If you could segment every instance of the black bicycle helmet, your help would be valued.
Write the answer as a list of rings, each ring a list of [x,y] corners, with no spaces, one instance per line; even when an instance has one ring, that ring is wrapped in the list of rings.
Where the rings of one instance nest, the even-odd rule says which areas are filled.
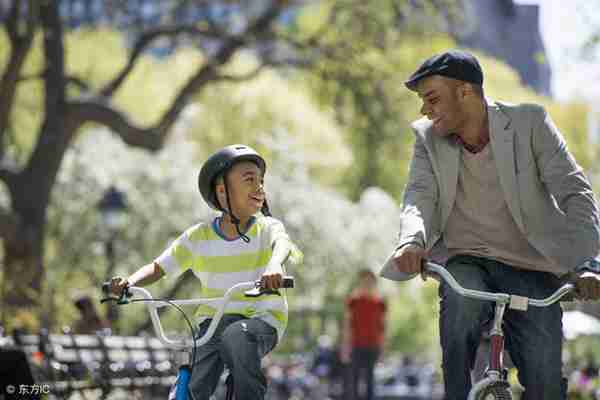
[[[259,168],[264,176],[266,169],[266,162],[255,150],[248,146],[239,144],[226,146],[210,156],[201,168],[198,179],[198,184],[201,195],[208,205],[214,209],[221,211],[225,211],[219,204],[215,191],[215,180],[220,176],[225,174],[235,163],[243,161],[250,161],[255,163]]]

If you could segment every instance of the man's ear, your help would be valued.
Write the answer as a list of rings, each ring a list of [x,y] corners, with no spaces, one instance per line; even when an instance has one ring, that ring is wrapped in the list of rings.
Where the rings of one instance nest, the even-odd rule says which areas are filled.
[[[470,85],[462,83],[457,86],[456,90],[458,91],[459,98],[464,99],[468,97],[473,94],[473,91]]]

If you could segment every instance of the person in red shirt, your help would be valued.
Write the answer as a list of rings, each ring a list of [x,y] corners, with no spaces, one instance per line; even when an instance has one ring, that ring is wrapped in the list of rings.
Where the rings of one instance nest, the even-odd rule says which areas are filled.
[[[343,362],[350,363],[352,374],[350,384],[350,392],[354,400],[364,399],[369,400],[374,400],[374,367],[381,353],[384,341],[385,327],[386,303],[378,291],[376,276],[370,269],[364,269],[358,272],[358,284],[346,301],[346,308],[344,320],[344,327],[341,356]],[[366,392],[363,396],[359,396],[362,387],[366,387]]]

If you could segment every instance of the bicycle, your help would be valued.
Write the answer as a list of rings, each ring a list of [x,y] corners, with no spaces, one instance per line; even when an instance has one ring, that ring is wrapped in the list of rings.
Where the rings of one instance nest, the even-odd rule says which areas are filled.
[[[179,368],[175,384],[168,398],[176,400],[188,400],[188,392],[187,388],[195,361],[196,349],[205,344],[211,339],[221,319],[225,313],[225,309],[231,298],[235,293],[243,291],[246,297],[257,297],[269,294],[281,294],[276,290],[265,289],[261,287],[260,281],[249,281],[235,284],[226,291],[222,297],[212,298],[201,298],[177,300],[165,299],[155,299],[147,289],[141,287],[131,286],[125,287],[119,297],[108,297],[101,299],[101,303],[108,301],[115,301],[118,305],[122,305],[137,302],[145,302],[148,309],[156,336],[163,344],[172,349],[186,352],[187,360],[183,360]],[[191,332],[191,339],[176,339],[167,337],[163,329],[158,312],[158,308],[171,306],[181,312]],[[206,331],[201,338],[196,338],[194,328],[186,313],[182,310],[181,306],[193,306],[196,305],[209,305],[216,310]],[[226,400],[233,400],[233,378],[230,372],[226,380]],[[294,278],[290,276],[285,276],[283,279],[282,288],[294,288]],[[102,286],[103,294],[110,295],[110,282],[105,282]]]
[[[568,294],[574,291],[575,287],[571,282],[564,284],[548,297],[543,299],[536,299],[504,293],[495,293],[463,288],[443,266],[430,262],[425,262],[423,266],[423,274],[437,280],[442,279],[455,291],[462,296],[475,299],[495,302],[495,309],[492,327],[489,332],[490,346],[489,363],[483,379],[475,384],[469,393],[467,400],[512,400],[513,396],[507,379],[508,371],[504,368],[502,356],[504,349],[504,336],[502,328],[504,313],[507,306],[512,310],[527,311],[529,306],[544,307],[552,305]]]

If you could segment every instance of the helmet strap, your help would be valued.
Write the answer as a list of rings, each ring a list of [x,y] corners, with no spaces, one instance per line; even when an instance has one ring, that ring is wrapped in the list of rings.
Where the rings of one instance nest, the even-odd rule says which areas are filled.
[[[232,222],[235,225],[236,231],[239,236],[244,242],[248,243],[250,242],[250,238],[241,232],[240,225],[240,220],[233,212],[231,205],[229,191],[229,186],[228,188],[226,173],[224,177],[225,195],[226,193],[227,209],[229,210],[222,210],[229,215]]]
[[[265,216],[271,217],[272,215],[270,211],[269,205],[268,205],[266,197],[265,198],[261,209],[261,213]]]

